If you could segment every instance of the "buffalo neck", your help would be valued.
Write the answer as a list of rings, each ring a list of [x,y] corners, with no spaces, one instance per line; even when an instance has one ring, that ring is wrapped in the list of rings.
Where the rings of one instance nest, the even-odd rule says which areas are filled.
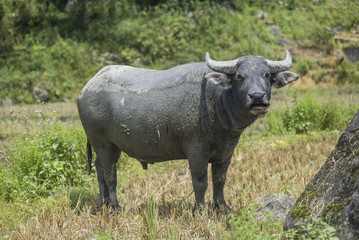
[[[243,101],[241,101],[239,97],[230,90],[232,89],[228,89],[224,91],[218,96],[217,95],[216,108],[217,118],[221,125],[226,129],[231,130],[234,132],[242,132],[246,128],[252,124],[258,117],[257,115],[254,115],[249,112],[247,107]]]

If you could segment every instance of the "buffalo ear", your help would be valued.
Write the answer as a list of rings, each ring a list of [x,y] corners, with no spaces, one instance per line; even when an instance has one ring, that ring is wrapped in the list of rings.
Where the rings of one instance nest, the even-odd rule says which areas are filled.
[[[296,74],[292,72],[288,71],[284,71],[275,74],[272,79],[272,83],[275,88],[279,88],[283,87],[288,84],[299,79],[299,76]]]
[[[221,73],[214,72],[207,74],[205,77],[206,80],[216,85],[218,85],[222,87],[227,89],[232,87],[232,82],[230,78],[226,75]]]

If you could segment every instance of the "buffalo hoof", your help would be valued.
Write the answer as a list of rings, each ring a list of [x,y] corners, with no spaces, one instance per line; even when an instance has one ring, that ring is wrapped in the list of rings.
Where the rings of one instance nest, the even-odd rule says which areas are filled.
[[[216,212],[221,214],[225,214],[227,215],[231,213],[232,211],[230,207],[226,204],[222,205],[216,204],[214,204],[213,207]]]
[[[104,212],[108,211],[109,215],[112,217],[121,213],[125,211],[125,208],[119,205],[115,207],[109,206],[104,205],[102,208]]]
[[[207,207],[204,205],[199,205],[198,207],[197,203],[194,208],[192,210],[192,215],[195,216],[198,212],[198,214],[202,214],[203,210]]]

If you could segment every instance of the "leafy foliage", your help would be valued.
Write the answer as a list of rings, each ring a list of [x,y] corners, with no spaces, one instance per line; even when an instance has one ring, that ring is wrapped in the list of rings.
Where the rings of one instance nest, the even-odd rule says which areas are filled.
[[[329,99],[325,102],[322,102],[315,98],[311,92],[308,92],[305,96],[298,98],[295,94],[293,101],[293,106],[282,109],[278,111],[271,112],[268,117],[267,131],[274,134],[289,133],[299,134],[306,133],[310,131],[333,130],[343,130],[357,110],[357,106],[350,107],[345,109],[336,101],[333,99]]]
[[[0,196],[3,200],[12,201],[18,198],[25,199],[43,196],[48,196],[50,192],[64,186],[70,186],[75,185],[80,186],[89,180],[86,169],[87,165],[85,161],[84,134],[80,128],[75,128],[67,129],[59,124],[52,127],[47,127],[42,133],[35,135],[31,135],[25,134],[14,139],[8,154],[10,161],[0,164]]]
[[[330,226],[330,225],[319,218],[311,217],[307,217],[309,218],[306,218],[305,222],[299,222],[296,224],[296,228],[293,228],[285,232],[284,233],[284,239],[296,239],[300,240],[321,239],[335,240],[339,240],[339,239],[336,235],[336,231],[334,227]]]
[[[250,239],[278,239],[279,234],[273,234],[281,228],[281,224],[275,221],[274,222],[269,213],[267,217],[264,221],[259,221],[255,219],[256,213],[252,210],[242,209],[239,215],[230,214],[228,223],[230,228],[230,235],[226,237],[229,239],[239,239],[243,240]]]
[[[301,1],[293,0],[281,1],[223,0],[183,1],[179,0],[161,1],[146,1],[128,0],[124,1],[106,0],[102,1],[88,0],[67,1],[49,0],[5,0],[0,3],[0,74],[4,77],[0,78],[0,99],[11,99],[15,103],[31,103],[37,100],[32,97],[32,88],[38,85],[42,86],[50,93],[51,101],[61,101],[65,98],[74,99],[84,83],[102,67],[109,64],[129,64],[142,67],[165,68],[191,61],[203,61],[204,53],[209,51],[215,59],[222,60],[233,59],[241,55],[255,54],[275,59],[283,56],[283,49],[277,45],[278,39],[271,34],[267,26],[268,21],[274,23],[283,31],[281,35],[294,41],[301,47],[319,48],[328,52],[334,48],[335,44],[332,35],[324,26],[335,27],[339,26],[346,30],[354,29],[359,22],[359,5],[354,1],[335,2],[331,1]],[[355,79],[357,71],[344,63],[339,70],[344,78],[350,72],[351,79]],[[308,70],[308,62],[299,60],[300,73],[305,74]],[[257,12],[261,9],[268,13],[268,19],[264,20],[258,19]],[[109,53],[114,55],[104,62],[102,56]]]

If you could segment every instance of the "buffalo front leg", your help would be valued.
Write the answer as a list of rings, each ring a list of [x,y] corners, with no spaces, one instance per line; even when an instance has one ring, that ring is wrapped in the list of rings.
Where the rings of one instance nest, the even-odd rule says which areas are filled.
[[[212,163],[212,167],[211,165],[212,171],[213,191],[213,203],[215,208],[223,211],[227,214],[231,212],[231,211],[230,207],[226,204],[226,202],[224,198],[224,187],[226,180],[226,175],[230,162],[231,157],[224,162],[222,163]]]
[[[191,155],[189,154],[188,158],[191,175],[192,179],[192,183],[195,195],[195,202],[196,200],[195,206],[193,210],[194,212],[197,210],[201,211],[205,206],[205,193],[207,189],[208,185],[208,159],[207,155],[205,151],[201,151],[201,146],[192,145],[190,149],[193,150]]]
[[[199,164],[192,163],[192,165],[190,161],[190,170],[192,178],[192,183],[195,195],[195,200],[196,202],[193,211],[199,210],[200,212],[205,206],[205,193],[207,189],[208,185],[208,176],[207,169],[208,165],[207,163],[203,164],[202,163],[200,168]]]

